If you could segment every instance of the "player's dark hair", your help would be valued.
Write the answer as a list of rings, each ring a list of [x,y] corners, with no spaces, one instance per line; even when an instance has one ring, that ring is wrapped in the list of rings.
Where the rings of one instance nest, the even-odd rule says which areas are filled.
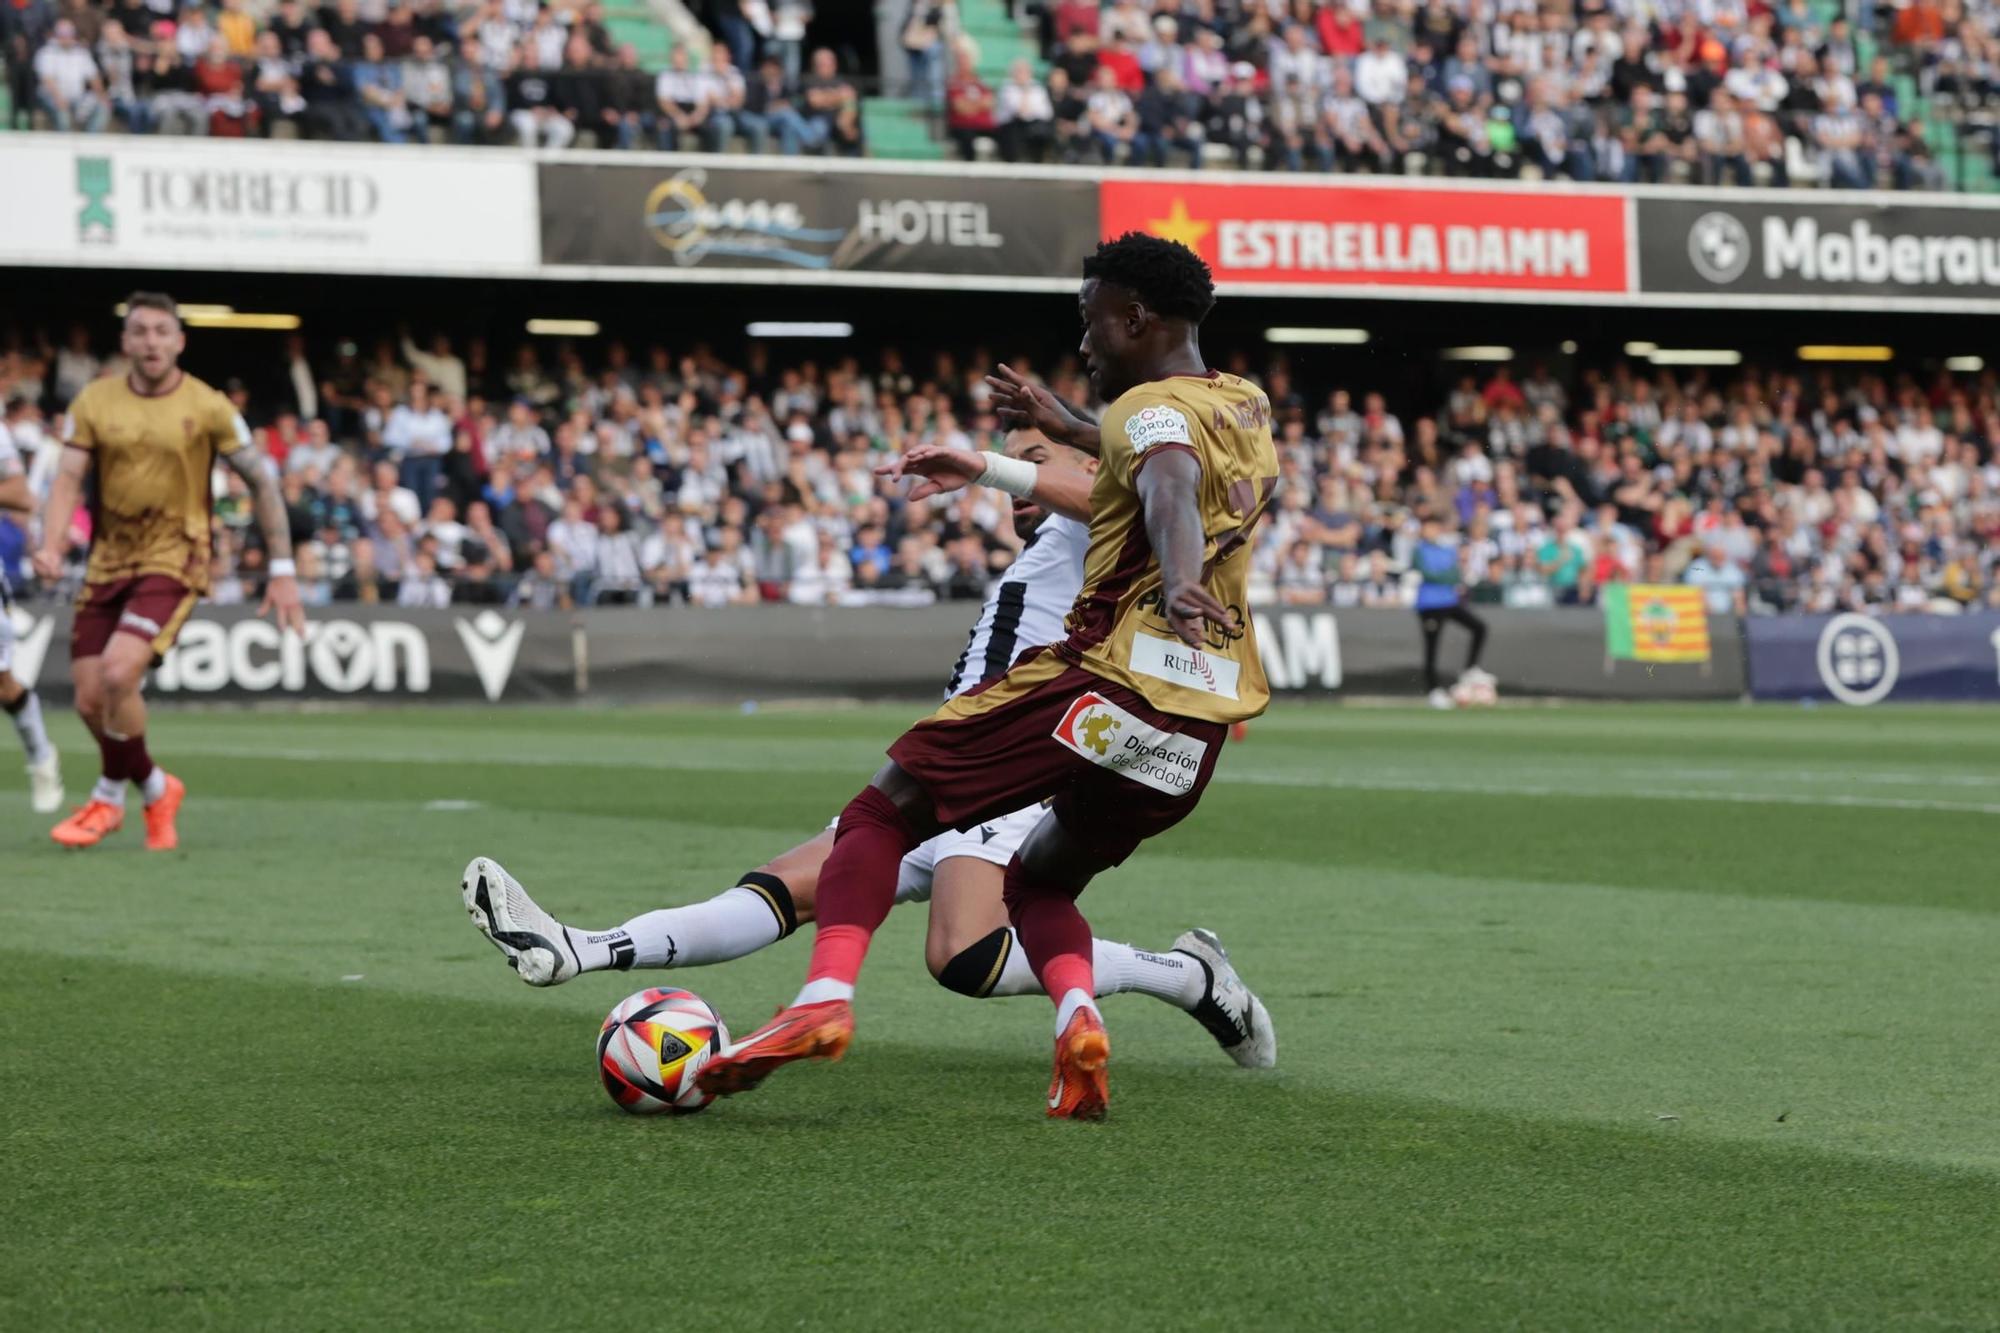
[[[169,315],[179,322],[180,316],[177,303],[171,296],[164,293],[151,291],[135,291],[128,296],[125,303],[127,316],[134,311],[144,309],[159,311]]]
[[[1100,243],[1094,254],[1083,260],[1083,276],[1114,284],[1133,292],[1146,307],[1161,315],[1199,324],[1216,303],[1210,267],[1187,246],[1145,233],[1127,232],[1114,240]]]

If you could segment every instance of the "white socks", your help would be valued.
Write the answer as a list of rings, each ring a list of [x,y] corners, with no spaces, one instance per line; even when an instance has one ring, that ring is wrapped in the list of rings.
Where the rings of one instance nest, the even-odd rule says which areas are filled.
[[[703,902],[645,913],[614,929],[601,932],[571,932],[583,972],[621,967],[666,968],[706,965],[742,957],[774,943],[785,934],[782,923],[765,895],[741,884]]]
[[[145,804],[150,805],[160,800],[166,793],[166,772],[156,764],[146,778],[139,783]]]
[[[853,985],[830,977],[825,977],[806,983],[792,1002],[793,1007],[838,1000],[851,1001],[855,993]]]
[[[1201,963],[1190,955],[1172,952],[1161,954],[1140,950],[1126,944],[1095,939],[1093,965],[1097,996],[1134,992],[1151,995],[1190,1012],[1208,993],[1209,978]]]
[[[1192,957],[1177,953],[1155,954],[1113,941],[1093,939],[1093,970],[1097,997],[1135,991],[1156,997],[1189,1012],[1206,996],[1208,981],[1202,966]],[[1043,989],[1015,935],[1011,940],[999,977],[987,993],[988,997],[1043,994]]]
[[[24,692],[18,707],[9,714],[28,759],[32,762],[40,762],[53,750],[46,732],[38,696],[33,690]]]
[[[1055,1027],[1056,1035],[1060,1037],[1077,1011],[1081,1009],[1087,1009],[1094,1014],[1098,1013],[1094,998],[1080,989],[1071,989],[1062,998],[1058,1006]]]
[[[123,809],[126,801],[126,785],[123,781],[113,780],[100,776],[95,783],[91,799]]]

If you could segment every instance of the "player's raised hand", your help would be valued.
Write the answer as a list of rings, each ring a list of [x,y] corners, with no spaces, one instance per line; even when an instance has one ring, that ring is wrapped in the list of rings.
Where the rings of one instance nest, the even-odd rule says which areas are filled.
[[[1054,395],[1044,387],[1033,383],[1004,363],[999,363],[994,374],[986,375],[985,381],[991,390],[995,414],[1006,429],[1034,428],[1052,440],[1065,443],[1072,420]]]
[[[985,473],[985,463],[975,451],[937,446],[919,445],[897,458],[876,467],[875,474],[893,479],[912,478],[916,480],[907,497],[912,502],[963,489],[974,483]]]
[[[1192,648],[1202,648],[1205,643],[1205,622],[1212,622],[1232,634],[1240,632],[1241,627],[1232,611],[1197,581],[1169,586],[1163,590],[1163,601],[1169,626],[1178,638]]]
[[[258,612],[259,616],[275,613],[275,620],[280,630],[291,629],[303,637],[306,633],[307,623],[301,596],[296,578],[291,576],[271,576],[266,583],[265,594]]]

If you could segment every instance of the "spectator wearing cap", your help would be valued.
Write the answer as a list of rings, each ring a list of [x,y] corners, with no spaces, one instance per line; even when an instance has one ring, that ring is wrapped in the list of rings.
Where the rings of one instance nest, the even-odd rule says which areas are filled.
[[[66,18],[55,23],[50,41],[36,53],[33,64],[37,87],[37,102],[49,116],[56,131],[104,132],[110,111],[96,61],[78,39],[76,25]]]

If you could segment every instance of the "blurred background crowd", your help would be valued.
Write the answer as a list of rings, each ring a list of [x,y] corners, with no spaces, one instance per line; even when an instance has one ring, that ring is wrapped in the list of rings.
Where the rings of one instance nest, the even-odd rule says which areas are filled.
[[[920,442],[978,449],[1001,443],[983,381],[992,353],[755,342],[729,361],[707,348],[528,339],[512,347],[405,334],[318,347],[295,335],[255,385],[226,384],[282,478],[308,599],[574,607],[599,604],[910,603],[979,598],[1018,550],[1004,495],[979,489],[913,505],[873,468]],[[1274,405],[1283,476],[1273,519],[1259,530],[1254,600],[1295,605],[1408,606],[1415,588],[1409,558],[1426,514],[1446,523],[1473,600],[1520,606],[1587,603],[1619,581],[1698,584],[1716,612],[1864,609],[1939,613],[2000,602],[2000,375],[1742,367],[1671,370],[1634,361],[1473,366],[1426,400],[1392,404],[1365,383],[1305,383],[1281,358],[1256,365],[1241,355],[1223,365],[1261,379]],[[71,397],[95,376],[121,370],[81,327],[0,339],[0,391],[6,428],[44,492]],[[218,468],[214,595],[221,603],[255,596],[264,560],[241,481]],[[1074,403],[1088,399],[1073,363],[1034,366],[1009,358]],[[21,587],[26,534],[0,519],[0,564]]]
[[[112,0],[8,0],[0,9],[10,122],[58,129],[365,140],[862,154],[882,127],[881,153],[1069,162],[1670,182],[1991,189],[2000,6],[1988,0],[1914,0],[1888,5],[1807,0],[908,0],[889,50],[837,28],[807,0],[434,0]],[[915,141],[897,116],[914,105],[922,114]]]

